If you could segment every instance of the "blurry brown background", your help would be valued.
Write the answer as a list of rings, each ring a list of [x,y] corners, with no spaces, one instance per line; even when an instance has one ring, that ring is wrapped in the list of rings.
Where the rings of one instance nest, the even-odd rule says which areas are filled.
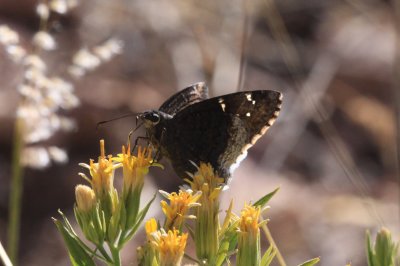
[[[72,217],[75,184],[85,183],[77,174],[85,170],[77,164],[98,156],[98,139],[105,138],[107,152],[117,154],[134,124],[134,117],[110,123],[96,130],[96,123],[132,112],[139,112],[160,106],[171,94],[195,82],[206,81],[213,96],[237,91],[241,50],[244,37],[245,49],[244,89],[272,89],[281,91],[284,95],[282,111],[276,123],[250,151],[247,158],[236,171],[229,190],[223,194],[224,209],[233,197],[237,213],[246,202],[255,200],[280,185],[281,189],[270,203],[271,209],[266,213],[271,231],[288,265],[295,265],[312,257],[321,256],[321,265],[365,265],[365,229],[375,232],[383,224],[393,232],[395,239],[399,237],[399,192],[397,183],[395,91],[393,69],[395,62],[395,14],[392,2],[372,0],[247,1],[247,7],[240,1],[189,1],[185,0],[121,1],[98,0],[80,2],[78,8],[53,20],[53,33],[58,45],[57,50],[43,54],[50,71],[63,76],[73,54],[82,47],[95,45],[112,36],[124,40],[124,53],[73,83],[82,105],[68,114],[76,119],[79,128],[74,132],[57,134],[48,141],[66,148],[70,158],[68,163],[39,170],[27,169],[24,174],[24,185],[20,265],[69,265],[69,260],[60,236],[50,218],[60,209]],[[12,62],[0,46],[1,90],[0,97],[0,240],[6,242],[12,139],[18,95],[16,89],[22,73],[20,67]],[[18,32],[23,43],[29,50],[30,40],[40,24],[34,11],[37,1],[2,1],[0,5],[0,24],[6,24]],[[158,189],[174,191],[180,182],[165,161],[166,170],[151,171],[145,190],[147,199]],[[144,238],[141,230],[131,245],[124,249],[123,258],[126,265],[135,265],[135,248]],[[150,212],[152,216],[161,217],[159,205],[154,203]]]

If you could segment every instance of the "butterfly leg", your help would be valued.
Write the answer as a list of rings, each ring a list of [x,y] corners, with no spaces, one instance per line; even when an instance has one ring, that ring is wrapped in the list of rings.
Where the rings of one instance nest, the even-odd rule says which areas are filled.
[[[149,139],[148,137],[138,136],[135,140],[134,146],[133,147],[131,151],[133,153],[136,148],[137,148],[139,140],[144,139],[142,140],[146,140],[149,145]]]
[[[161,148],[159,147],[157,147],[157,150],[154,157],[153,156],[153,161],[156,162],[160,161],[162,158]],[[166,131],[165,127],[164,129],[163,127],[160,138],[160,143],[164,142],[163,141],[163,138]]]

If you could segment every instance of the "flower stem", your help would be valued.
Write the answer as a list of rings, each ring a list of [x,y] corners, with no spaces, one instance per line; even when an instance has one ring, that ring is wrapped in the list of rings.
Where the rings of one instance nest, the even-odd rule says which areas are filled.
[[[107,252],[102,245],[98,245],[100,246],[97,246],[97,248],[103,257],[105,261],[106,259],[107,263],[112,262],[112,260],[107,253]]]
[[[13,158],[12,156],[12,172],[10,192],[9,201],[9,213],[8,236],[8,253],[13,264],[17,265],[18,250],[20,233],[21,200],[22,196],[23,184],[23,168],[20,161],[21,157],[21,151],[23,146],[22,131],[22,121],[17,119],[15,124],[14,133]]]
[[[120,254],[120,250],[119,249],[112,246],[112,245],[108,246],[110,247],[111,254],[113,258],[113,264],[111,265],[116,266],[121,266]]]
[[[284,266],[286,266],[286,264],[283,257],[278,248],[275,242],[269,229],[266,224],[263,224],[261,227],[263,230],[268,240],[273,247],[276,251],[276,257],[279,263],[279,265]],[[261,219],[263,219],[262,216],[263,215],[260,215]]]

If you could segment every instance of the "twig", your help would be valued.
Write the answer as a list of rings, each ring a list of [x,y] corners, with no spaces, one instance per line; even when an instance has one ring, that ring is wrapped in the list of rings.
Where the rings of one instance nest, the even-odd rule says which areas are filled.
[[[393,78],[393,84],[394,98],[396,110],[396,147],[397,151],[394,155],[396,158],[396,171],[399,190],[400,188],[400,130],[400,73],[400,43],[399,39],[400,33],[400,1],[394,1],[395,13],[396,38],[396,53],[394,65]],[[398,201],[400,206],[400,193],[398,193]],[[399,215],[400,217],[400,210]]]

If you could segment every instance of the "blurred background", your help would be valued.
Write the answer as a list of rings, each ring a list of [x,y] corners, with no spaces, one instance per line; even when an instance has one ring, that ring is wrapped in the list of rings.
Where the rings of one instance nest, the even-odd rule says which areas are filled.
[[[134,112],[156,109],[172,94],[195,82],[207,81],[212,97],[240,90],[271,89],[281,91],[284,96],[281,114],[274,126],[255,145],[235,173],[229,189],[223,193],[223,209],[234,197],[235,211],[239,212],[246,202],[255,201],[280,185],[280,191],[270,202],[271,208],[266,214],[274,238],[288,265],[295,265],[313,257],[321,256],[321,265],[365,265],[365,230],[375,233],[384,224],[397,240],[399,235],[399,186],[397,178],[396,135],[396,95],[399,85],[393,72],[396,61],[396,15],[393,3],[378,0],[240,1],[190,1],[184,0],[123,1],[91,0],[72,3],[63,12],[56,0],[49,17],[37,8],[39,1],[1,1],[0,6],[0,25],[6,25],[19,35],[18,44],[26,53],[39,55],[46,66],[45,75],[60,77],[71,84],[68,94],[74,108],[61,108],[53,114],[68,125],[69,132],[54,130],[51,136],[38,138],[25,146],[35,148],[25,157],[23,199],[19,265],[71,265],[64,244],[51,219],[61,208],[73,221],[74,186],[85,181],[77,174],[85,171],[78,163],[96,159],[99,153],[99,139],[105,138],[107,153],[117,154],[126,142],[128,134],[135,126],[135,118],[131,117],[108,123],[96,130],[96,123]],[[16,53],[4,39],[0,54],[1,87],[0,98],[0,241],[6,245],[11,168],[16,116],[31,95],[21,88],[28,78],[27,66],[15,57]],[[159,189],[175,191],[182,182],[174,174],[167,161],[163,161],[166,170],[152,169],[144,190],[148,199]],[[93,52],[93,47],[99,47],[110,39],[115,40],[110,59],[98,60],[83,57],[83,64],[76,56],[78,51],[89,51],[101,58],[100,53]],[[141,230],[123,254],[124,265],[135,265],[136,248],[145,238]],[[46,20],[45,29],[57,44],[53,49],[36,49],[41,45],[37,35]],[[149,216],[162,217],[158,203],[153,203]],[[66,153],[69,159],[62,165],[53,161],[64,161]],[[25,107],[25,117],[30,117],[30,109]],[[144,136],[144,131],[138,131],[135,136]],[[52,152],[49,147],[61,147]]]

